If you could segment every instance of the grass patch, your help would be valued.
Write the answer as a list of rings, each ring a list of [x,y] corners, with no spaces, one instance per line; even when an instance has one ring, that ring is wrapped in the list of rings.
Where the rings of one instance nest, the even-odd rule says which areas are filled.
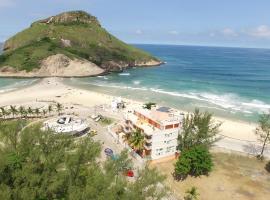
[[[213,199],[214,196],[216,200],[225,200],[237,197],[238,200],[267,200],[270,195],[270,175],[265,169],[266,161],[264,162],[258,161],[256,158],[243,156],[234,154],[222,153],[213,153],[214,168],[209,176],[202,176],[197,178],[189,177],[185,180],[180,182],[174,180],[171,173],[173,172],[174,168],[174,162],[161,163],[152,165],[156,166],[163,174],[167,175],[167,183],[172,190],[179,195],[182,196],[185,194],[185,191],[193,186],[197,187],[200,194],[200,199]]]
[[[106,126],[111,124],[115,121],[113,119],[106,117],[102,117],[99,122],[100,122],[101,125]]]

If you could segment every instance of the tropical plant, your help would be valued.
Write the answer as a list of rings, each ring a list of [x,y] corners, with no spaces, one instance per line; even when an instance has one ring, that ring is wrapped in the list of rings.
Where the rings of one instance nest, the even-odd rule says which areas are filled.
[[[51,113],[53,110],[53,109],[52,105],[49,105],[48,108],[48,113],[51,114]]]
[[[27,115],[27,111],[26,110],[23,106],[20,106],[18,112],[19,112],[21,117],[26,116]]]
[[[131,135],[133,133],[125,133],[125,135],[123,137],[124,142],[130,143]]]
[[[207,112],[202,113],[197,109],[196,108],[193,114],[189,114],[184,117],[182,127],[181,133],[179,134],[178,141],[178,149],[181,151],[191,148],[198,145],[203,145],[207,147],[209,147],[220,138],[217,137],[221,123],[214,122],[213,118],[212,114],[211,114]]]
[[[43,109],[42,111],[44,118],[46,116],[47,112],[47,110]]]
[[[144,148],[144,142],[145,144],[144,136],[140,130],[138,129],[136,129],[133,133],[132,131],[129,141],[129,143],[134,150],[140,153],[141,153],[141,152]]]
[[[264,149],[265,151],[265,146],[270,143],[270,112],[266,114],[262,114],[259,119],[259,124],[255,131],[256,136],[257,134],[258,140],[258,141],[262,143],[262,146],[260,154],[258,156],[259,159],[263,159]]]
[[[58,113],[59,116],[61,113],[62,110],[63,112],[63,105],[59,103],[56,104],[56,109]]]
[[[156,105],[156,103],[150,102],[146,103],[143,105],[143,108],[145,108],[149,110],[151,110],[152,107]]]
[[[34,111],[32,111],[34,110],[30,107],[29,106],[27,110],[28,116],[32,116]]]
[[[0,155],[0,199],[10,200],[17,199],[23,200],[46,199],[81,199],[120,200],[133,199],[143,200],[152,199],[161,200],[167,194],[167,188],[163,186],[164,176],[160,175],[156,169],[151,169],[147,168],[139,170],[137,175],[131,182],[124,176],[126,169],[130,169],[132,165],[131,161],[128,157],[127,152],[122,152],[117,159],[109,159],[101,163],[99,157],[101,150],[101,144],[93,141],[91,137],[84,137],[82,140],[76,141],[70,136],[63,134],[55,134],[50,131],[42,132],[40,125],[28,126],[26,121],[14,121],[0,122],[0,134],[6,145],[1,146]]]
[[[2,117],[5,119],[8,114],[9,114],[7,110],[3,107],[0,107],[1,114],[1,118]]]
[[[184,200],[198,200],[199,194],[197,191],[197,188],[195,187],[191,187],[191,189],[190,189],[185,192],[186,193],[186,197],[185,195]]]
[[[175,165],[175,169],[174,174],[176,179],[182,180],[186,178],[189,175],[193,176],[208,175],[208,173],[212,170],[213,164],[212,158],[207,147],[203,146],[196,146],[189,149],[184,149],[186,150],[182,151],[180,156],[177,161]]]
[[[40,109],[39,108],[35,108],[34,111],[34,112],[36,115],[36,117],[39,117],[40,113]]]
[[[16,106],[14,106],[10,105],[10,111],[12,114],[12,115],[14,119],[16,114],[17,116],[18,110],[16,108]]]
[[[270,161],[268,161],[268,162],[265,166],[265,170],[270,173]]]

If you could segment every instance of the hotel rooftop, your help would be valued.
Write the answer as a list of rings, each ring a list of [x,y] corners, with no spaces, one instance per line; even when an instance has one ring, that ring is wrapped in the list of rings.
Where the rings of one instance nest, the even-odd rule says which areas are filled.
[[[183,114],[180,113],[180,112],[170,108],[166,107],[155,107],[150,110],[144,108],[140,108],[134,109],[134,112],[127,115],[127,119],[131,121],[135,125],[139,128],[143,129],[145,133],[150,135],[154,132],[152,131],[162,130],[166,130],[180,127],[183,118]]]

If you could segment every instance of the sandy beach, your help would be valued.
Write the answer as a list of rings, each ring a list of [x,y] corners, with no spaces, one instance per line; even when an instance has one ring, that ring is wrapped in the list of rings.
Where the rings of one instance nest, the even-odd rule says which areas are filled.
[[[79,105],[88,107],[92,107],[103,104],[107,104],[110,105],[111,101],[115,97],[108,95],[90,91],[70,86],[63,83],[61,78],[46,78],[39,80],[36,84],[26,87],[23,89],[12,91],[0,94],[0,106],[17,105],[29,105],[53,101],[58,102],[69,105]],[[245,152],[244,148],[251,146],[257,145],[257,140],[254,132],[256,125],[248,123],[241,121],[234,121],[227,119],[215,117],[216,120],[222,122],[221,130],[220,135],[224,138],[216,144],[217,146],[231,150],[240,151],[244,151]],[[130,99],[124,99],[127,103],[132,104],[142,104],[142,102],[134,101]],[[253,149],[249,151],[255,151]]]

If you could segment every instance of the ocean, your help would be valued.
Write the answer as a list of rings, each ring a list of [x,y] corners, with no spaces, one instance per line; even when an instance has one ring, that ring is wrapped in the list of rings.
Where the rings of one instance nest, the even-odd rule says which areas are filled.
[[[192,111],[196,108],[209,111],[216,115],[223,117],[242,120],[250,122],[254,122],[258,120],[258,115],[269,110],[270,110],[270,49],[264,49],[231,48],[215,47],[185,46],[163,45],[135,45],[151,53],[166,63],[158,67],[140,68],[134,68],[127,70],[120,74],[114,73],[104,76],[85,78],[74,78],[66,80],[67,83],[91,90],[123,97],[130,98],[147,102],[156,102],[160,104],[177,108],[188,111]]]
[[[37,79],[23,79],[7,78],[0,78],[0,94],[6,92],[12,91],[18,89],[20,89],[33,84],[37,82],[39,80]]]
[[[122,73],[114,73],[104,76],[84,78],[75,78],[65,79],[65,83],[90,90],[137,100],[145,102],[154,102],[188,111],[192,111],[196,108],[209,111],[218,116],[223,117],[251,122],[257,121],[259,114],[270,110],[270,49],[256,49],[234,48],[212,47],[186,46],[162,45],[136,45],[136,46],[149,52],[165,62],[165,64],[157,67],[137,68],[128,69]],[[22,79],[2,79],[0,81],[0,92],[31,84],[36,80]]]

